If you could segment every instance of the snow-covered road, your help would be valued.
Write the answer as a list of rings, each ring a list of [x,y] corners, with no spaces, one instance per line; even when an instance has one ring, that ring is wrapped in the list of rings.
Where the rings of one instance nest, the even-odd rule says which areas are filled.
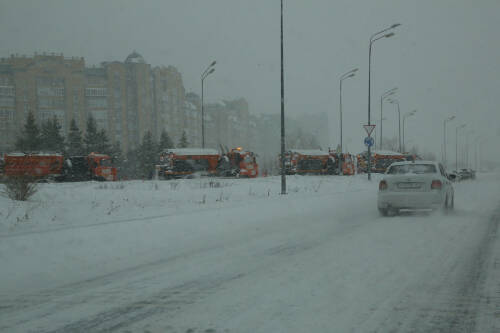
[[[479,175],[478,181],[456,184],[456,211],[452,214],[408,214],[396,217],[379,218],[376,208],[377,182],[369,183],[363,178],[290,177],[290,196],[268,195],[280,184],[275,180],[252,180],[223,194],[215,193],[214,205],[201,209],[179,209],[167,212],[158,207],[148,211],[149,215],[133,214],[136,207],[113,219],[51,225],[51,213],[41,214],[46,220],[38,227],[16,231],[10,225],[0,237],[0,331],[13,332],[374,332],[500,332],[500,178],[497,174]],[[203,202],[210,200],[210,194],[202,194]],[[186,189],[187,197],[196,196]]]

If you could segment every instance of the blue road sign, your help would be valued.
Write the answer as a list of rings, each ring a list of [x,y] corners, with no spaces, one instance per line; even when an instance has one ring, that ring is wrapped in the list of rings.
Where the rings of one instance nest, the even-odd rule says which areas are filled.
[[[373,137],[367,136],[369,137],[365,137],[364,142],[365,146],[370,147],[374,145],[374,141]]]

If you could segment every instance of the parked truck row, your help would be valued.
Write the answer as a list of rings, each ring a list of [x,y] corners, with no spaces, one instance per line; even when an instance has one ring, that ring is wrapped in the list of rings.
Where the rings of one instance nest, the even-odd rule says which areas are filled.
[[[257,155],[240,147],[229,149],[221,146],[219,150],[212,149],[194,148],[165,149],[158,155],[158,161],[154,167],[157,179],[169,179],[210,176],[243,178],[256,178],[259,174],[259,166],[256,159]],[[7,177],[26,175],[38,179],[57,181],[87,181],[91,180],[106,181],[118,181],[118,170],[110,156],[103,154],[93,153],[83,156],[75,156],[65,157],[61,154],[55,153],[11,153],[4,156],[0,161],[0,175]],[[287,175],[351,175],[367,172],[368,166],[366,152],[356,155],[334,151],[292,149],[283,154],[284,170]],[[371,172],[382,173],[394,162],[419,159],[416,155],[405,154],[389,151],[373,151],[371,157]],[[282,157],[278,156],[277,169],[281,171]]]

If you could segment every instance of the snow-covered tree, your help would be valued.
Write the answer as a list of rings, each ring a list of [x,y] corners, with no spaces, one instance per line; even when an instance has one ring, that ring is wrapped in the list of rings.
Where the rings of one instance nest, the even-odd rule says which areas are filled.
[[[163,151],[165,149],[174,148],[174,145],[168,134],[165,129],[163,129],[160,136],[160,139],[158,147],[159,152]]]
[[[142,177],[150,179],[153,177],[154,171],[154,167],[157,160],[158,154],[158,149],[156,144],[153,139],[152,133],[149,131],[147,131],[144,136],[138,152],[140,173]]]
[[[95,152],[111,155],[112,153],[112,148],[105,130],[103,129],[102,129],[97,132],[95,146]]]
[[[181,148],[187,148],[189,144],[188,140],[187,139],[187,135],[185,131],[183,131],[183,133],[179,142],[178,147]]]
[[[61,133],[61,126],[56,116],[43,122],[41,129],[40,141],[41,149],[46,151],[57,152],[63,152],[64,150],[65,144],[63,135]]]
[[[85,149],[87,154],[93,152],[98,152],[98,139],[99,141],[98,134],[97,124],[96,122],[92,115],[89,115],[88,119],[87,117],[86,129],[83,141],[84,141]]]
[[[35,118],[32,112],[29,112],[26,122],[20,136],[17,139],[15,146],[18,150],[27,152],[32,151],[37,151],[40,147],[40,131],[37,125],[36,126]]]
[[[82,141],[82,134],[76,123],[77,122],[73,119],[72,118],[70,125],[67,141],[67,154],[70,156],[74,156],[83,155],[85,150]]]

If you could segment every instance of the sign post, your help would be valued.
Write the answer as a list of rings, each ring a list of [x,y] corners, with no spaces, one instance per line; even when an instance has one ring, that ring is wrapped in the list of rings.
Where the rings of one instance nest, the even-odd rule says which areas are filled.
[[[377,126],[373,124],[366,124],[368,125],[363,125],[363,127],[368,135],[365,139],[365,145],[367,145],[368,149],[368,156],[367,167],[368,179],[371,180],[371,146],[372,146],[374,142],[373,138],[371,138],[371,134],[375,128]]]

